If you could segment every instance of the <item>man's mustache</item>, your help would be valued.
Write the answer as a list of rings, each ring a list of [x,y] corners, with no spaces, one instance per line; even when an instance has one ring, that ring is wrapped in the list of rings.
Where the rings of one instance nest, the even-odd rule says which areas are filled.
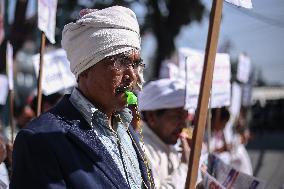
[[[127,86],[120,86],[115,89],[115,93],[118,94],[123,93],[127,91],[132,91],[132,87],[129,85],[125,85]]]

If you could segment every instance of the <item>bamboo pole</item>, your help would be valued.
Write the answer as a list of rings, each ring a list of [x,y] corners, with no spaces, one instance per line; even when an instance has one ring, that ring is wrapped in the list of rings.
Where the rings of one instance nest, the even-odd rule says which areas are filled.
[[[37,113],[36,111],[37,118],[39,116],[41,112],[42,96],[42,74],[43,70],[44,56],[45,44],[46,38],[44,32],[42,32],[41,35],[41,42],[40,55],[39,70],[38,79],[37,96],[38,96],[37,101]]]
[[[199,165],[199,162],[204,133],[206,120],[207,115],[210,92],[212,84],[213,72],[215,60],[218,39],[221,19],[223,0],[213,0],[212,5],[210,17],[209,27],[207,39],[206,49],[202,77],[199,97],[198,101],[197,114],[197,120],[196,118],[197,123],[193,133],[193,142],[190,157],[188,172],[185,187],[185,189],[194,189],[196,184],[197,177]]]
[[[14,123],[14,93],[13,74],[14,70],[13,68],[14,64],[13,63],[13,49],[9,41],[7,41],[6,52],[6,73],[8,77],[8,81],[9,93],[8,92],[9,98],[9,118],[10,132],[11,142],[13,145],[14,137],[14,132],[15,128]]]
[[[9,108],[10,106],[9,111],[10,109],[9,116],[10,114],[9,118],[9,122],[11,130],[11,142],[13,145],[14,139],[14,133],[15,129],[14,120],[14,92],[13,90],[9,90]]]

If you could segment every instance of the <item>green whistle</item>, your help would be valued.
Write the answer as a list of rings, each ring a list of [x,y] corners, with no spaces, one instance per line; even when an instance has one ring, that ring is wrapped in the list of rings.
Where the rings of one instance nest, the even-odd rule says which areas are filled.
[[[127,91],[126,90],[125,94],[127,98],[127,104],[130,105],[136,105],[137,103],[137,98],[133,92]]]

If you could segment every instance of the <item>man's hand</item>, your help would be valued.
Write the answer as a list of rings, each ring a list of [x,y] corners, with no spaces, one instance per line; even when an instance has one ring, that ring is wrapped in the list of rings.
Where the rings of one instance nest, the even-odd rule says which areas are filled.
[[[6,144],[2,136],[0,136],[0,163],[2,163],[5,159],[7,157]]]
[[[182,152],[181,161],[183,163],[184,163],[188,164],[189,162],[190,152],[190,148],[191,140],[188,139],[182,136],[180,137],[181,141]]]

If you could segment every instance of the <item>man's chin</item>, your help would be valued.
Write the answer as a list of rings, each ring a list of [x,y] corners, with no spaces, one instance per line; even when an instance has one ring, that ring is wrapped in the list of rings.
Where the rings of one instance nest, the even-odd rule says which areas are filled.
[[[177,137],[173,137],[169,139],[166,143],[169,145],[175,145],[177,143],[178,137],[176,138]]]
[[[119,111],[127,107],[127,102],[125,98],[120,98],[117,103],[116,110]]]

